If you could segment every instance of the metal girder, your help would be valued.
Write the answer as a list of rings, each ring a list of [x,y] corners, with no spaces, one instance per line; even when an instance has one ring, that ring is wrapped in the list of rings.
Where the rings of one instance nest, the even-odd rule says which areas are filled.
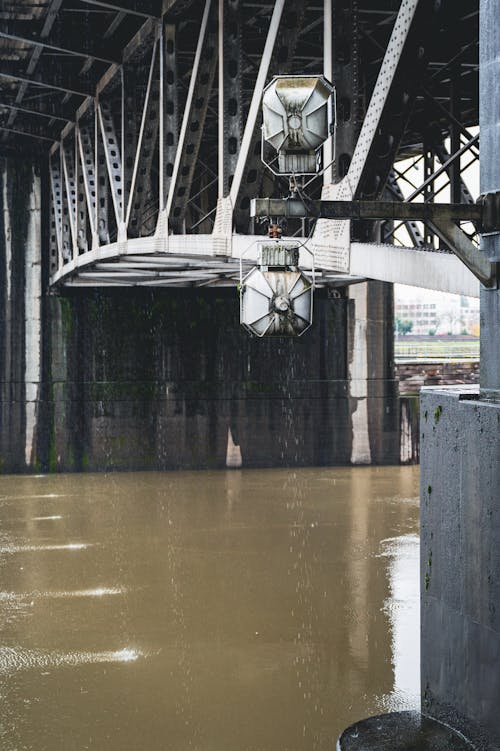
[[[53,144],[57,141],[57,139],[42,135],[31,131],[27,131],[17,128],[11,128],[4,126],[0,126],[0,130],[4,132],[11,133],[38,140]]]
[[[161,179],[159,205],[160,212],[164,211],[173,174],[179,136],[179,105],[178,98],[179,94],[178,75],[177,42],[177,35],[176,26],[172,24],[164,24],[163,49],[161,98],[161,108],[160,112],[161,122],[160,132],[164,135],[160,145],[160,175]]]
[[[429,223],[434,232],[446,242],[453,251],[478,279],[486,287],[492,287],[496,286],[496,266],[488,260],[484,253],[482,253],[476,245],[474,245],[464,232],[451,221],[441,220],[442,221],[429,220]],[[471,205],[465,207],[471,209]]]
[[[374,155],[374,170],[372,174],[376,189],[383,190],[385,182],[379,177],[380,172],[387,169],[389,174],[393,164],[393,141],[383,144],[383,159],[381,164],[377,166],[376,153],[379,149],[372,150],[378,136],[384,136],[384,130],[380,128],[382,115],[387,111],[387,104],[412,24],[420,0],[402,0],[375,84],[367,111],[350,161],[346,166],[346,173],[340,182],[323,186],[323,198],[350,201],[359,192],[362,178],[366,178],[366,168],[370,153]],[[349,272],[351,226],[346,220],[332,221],[321,220],[316,223],[311,245],[320,265],[343,272]],[[361,192],[373,190],[369,180],[367,185],[361,186]],[[399,105],[405,108],[408,103],[405,95]]]
[[[449,169],[450,165],[464,153],[479,141],[479,134],[476,134],[444,163],[441,167],[434,171],[423,182],[406,200],[411,201],[418,195],[425,191],[426,188],[438,177]]]
[[[39,110],[35,110],[20,106],[20,104],[13,104],[0,101],[0,109],[18,112],[29,115],[33,117],[40,117],[52,120],[57,120],[63,122],[70,122],[72,118],[62,116]]]
[[[108,102],[102,101],[98,101],[97,107],[99,123],[106,164],[109,180],[109,185],[114,209],[115,217],[119,235],[125,224],[124,204],[125,205],[123,170],[122,166],[121,145],[114,124],[113,115]]]
[[[421,90],[424,96],[440,114],[444,116],[448,122],[457,127],[457,128],[468,141],[471,137],[471,132],[445,107],[424,87]]]
[[[427,41],[429,34],[433,34],[435,28],[439,28],[439,15],[442,10],[441,5],[428,0],[418,0],[408,33],[381,115],[378,128],[375,133],[360,176],[358,187],[354,194],[356,198],[380,198],[382,194],[399,149],[401,141],[409,120],[416,96],[420,88],[428,62]]]
[[[49,0],[47,12],[40,34],[41,39],[47,37],[50,33],[63,0]],[[29,76],[33,73],[36,67],[42,51],[42,47],[36,47],[33,51],[27,67],[26,72]],[[16,95],[15,103],[19,104],[22,100],[26,92],[28,85],[26,82],[22,82]],[[17,111],[11,111],[8,124],[11,127],[17,116]]]
[[[80,168],[82,176],[87,206],[87,215],[90,227],[92,238],[92,246],[95,246],[96,228],[96,202],[97,194],[96,185],[95,162],[92,135],[89,127],[83,126],[77,126],[76,133]]]
[[[76,222],[77,206],[77,191],[73,149],[65,144],[61,144],[61,156],[64,178],[65,194],[63,204],[67,210],[67,217],[69,221],[69,232],[73,258],[77,253],[77,226]]]
[[[112,2],[109,0],[81,0],[83,3],[103,8],[117,13],[121,12],[145,18],[160,18],[162,11],[162,4],[161,0],[119,0],[119,2]]]
[[[240,0],[220,0],[222,5],[223,21],[219,28],[219,60],[224,60],[221,68],[223,76],[219,76],[219,95],[221,102],[219,114],[219,127],[221,131],[221,136],[219,144],[219,155],[220,159],[219,172],[220,185],[219,192],[219,197],[223,197],[229,193],[236,167],[242,136],[242,22],[240,4]]]
[[[329,172],[330,180],[324,182],[338,182],[346,175],[351,162],[362,123],[363,97],[360,76],[360,43],[359,4],[358,0],[351,0],[341,3],[330,0],[333,4],[328,35],[331,39],[325,50],[325,62],[329,73],[328,80],[335,81],[337,109],[337,117],[335,125],[335,142],[336,158]]]
[[[12,41],[35,46],[77,57],[89,58],[110,64],[121,62],[118,58],[113,59],[108,56],[104,56],[103,50],[97,49],[81,49],[73,45],[70,47],[66,45],[56,44],[56,41],[49,38],[45,39],[33,36],[28,32],[32,30],[32,24],[29,24],[29,29],[22,24],[15,25],[9,24],[9,31],[7,32],[0,29],[0,37]]]
[[[206,0],[197,45],[179,139],[177,151],[165,209],[170,227],[177,231],[181,230],[184,220],[187,203],[191,189],[194,171],[200,146],[207,112],[209,96],[214,79],[217,62],[217,0]]]
[[[52,203],[51,201],[51,262],[52,266],[63,266],[63,192],[60,159],[50,159],[49,165]]]
[[[447,165],[446,169],[450,178],[450,167],[452,154],[448,151],[443,143],[435,143],[433,147],[436,155],[441,165]],[[474,203],[474,200],[467,187],[462,177],[459,178],[460,192],[458,199],[463,203],[470,204]]]
[[[97,235],[98,241],[104,245],[110,243],[109,218],[110,211],[109,204],[109,180],[103,143],[100,132],[99,116],[96,104],[94,114],[94,142],[95,172],[97,177],[96,186],[97,220]]]
[[[255,85],[230,192],[230,198],[235,214],[236,225],[239,231],[245,231],[248,220],[248,210],[250,199],[259,189],[264,168],[260,156],[260,143],[261,133],[258,119],[262,94],[266,81],[271,74],[285,74],[289,72],[299,35],[303,25],[308,0],[277,0],[274,5],[265,46]]]
[[[271,198],[258,198],[251,201],[251,216],[256,217],[297,217],[312,216],[318,218],[362,220],[381,219],[389,220],[448,221],[481,221],[482,215],[482,206],[478,204],[473,205],[440,203],[415,203],[388,201],[346,200],[325,200],[308,202],[307,207],[300,198],[279,199]]]
[[[155,68],[157,63],[158,38],[156,38],[153,45],[149,70],[138,137],[135,147],[135,155],[128,196],[125,221],[128,229],[133,207],[135,211],[135,228],[140,229],[140,217],[145,203],[146,183],[149,178],[155,144],[157,140],[161,101],[159,95],[156,102],[150,107]],[[141,177],[140,181],[137,180],[139,172]],[[158,65],[162,65],[161,57]],[[136,182],[137,184],[137,199],[136,195]],[[145,145],[143,150],[143,141]],[[141,166],[139,171],[139,162]]]
[[[423,247],[424,243],[424,239],[416,222],[412,220],[406,220],[404,224],[414,247],[419,248]],[[400,201],[404,201],[404,196],[399,185],[393,169],[390,174],[387,184],[388,190]]]
[[[437,235],[443,238],[454,252],[481,282],[484,286],[492,286],[496,279],[494,267],[454,222],[463,221],[474,221],[481,223],[483,211],[483,205],[391,202],[385,201],[365,201],[325,200],[312,202],[306,207],[300,199],[258,199],[252,200],[251,215],[255,217],[290,217],[313,216],[330,219],[370,220],[377,219],[402,220],[417,220],[426,222]]]
[[[76,121],[80,120],[94,104],[95,97],[100,95],[113,80],[117,74],[121,71],[121,67],[116,64],[112,64],[96,84],[95,90],[85,95],[85,99],[76,112]],[[153,34],[158,23],[149,17],[142,25],[124,49],[122,56],[122,65],[129,61],[139,47],[144,44],[148,37]],[[69,134],[74,126],[74,123],[69,123],[63,130],[61,137],[64,138]]]
[[[94,94],[89,87],[84,86],[80,86],[80,81],[78,88],[73,85],[73,79],[68,77],[58,76],[56,80],[47,80],[43,75],[39,74],[31,76],[24,75],[19,75],[17,66],[8,66],[6,63],[2,63],[2,70],[0,70],[0,78],[8,79],[20,82],[25,84],[64,92],[65,93],[82,97],[90,97]]]

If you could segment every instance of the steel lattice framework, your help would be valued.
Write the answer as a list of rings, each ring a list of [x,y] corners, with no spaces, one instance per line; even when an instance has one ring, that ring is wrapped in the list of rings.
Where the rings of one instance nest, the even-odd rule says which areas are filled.
[[[309,183],[306,198],[432,201],[437,197],[468,204],[473,200],[464,180],[464,170],[478,158],[478,0],[305,0],[112,0],[4,0],[0,12],[0,150],[44,157],[51,197],[50,242],[50,279],[52,285],[139,285],[162,286],[234,285],[237,281],[239,258],[265,230],[250,218],[250,199],[256,196],[281,197],[288,186],[265,170],[260,160],[261,95],[269,78],[278,73],[323,73],[336,84],[337,132],[323,148],[324,172]],[[474,293],[475,283],[451,252],[475,253],[475,227],[471,226],[438,233],[436,227],[415,222],[358,222],[302,219],[289,221],[288,234],[309,239],[323,283],[342,285],[365,276],[428,286],[429,272],[419,272],[423,259],[434,268],[438,288]],[[414,256],[410,270],[393,279],[389,267]],[[385,258],[379,271],[367,258]]]

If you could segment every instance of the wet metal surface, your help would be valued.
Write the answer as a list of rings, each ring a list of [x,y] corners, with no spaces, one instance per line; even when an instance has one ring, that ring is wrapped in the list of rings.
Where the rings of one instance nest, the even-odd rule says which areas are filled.
[[[81,751],[148,751],[196,749],[203,751],[300,751],[332,749],[341,730],[363,716],[418,706],[418,467],[287,470],[0,477],[0,746],[3,751]]]
[[[338,751],[474,751],[473,746],[462,735],[446,725],[440,723],[415,711],[404,711],[365,719],[346,729],[339,740]]]

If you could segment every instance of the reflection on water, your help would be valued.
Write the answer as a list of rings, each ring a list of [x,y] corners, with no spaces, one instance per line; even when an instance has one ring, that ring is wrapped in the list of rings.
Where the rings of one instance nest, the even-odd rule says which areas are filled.
[[[165,473],[0,478],[0,695],[3,707],[0,723],[1,749],[145,751],[196,749],[203,751],[302,751],[332,749],[340,730],[366,714],[415,706],[418,699],[418,468],[404,467]]]

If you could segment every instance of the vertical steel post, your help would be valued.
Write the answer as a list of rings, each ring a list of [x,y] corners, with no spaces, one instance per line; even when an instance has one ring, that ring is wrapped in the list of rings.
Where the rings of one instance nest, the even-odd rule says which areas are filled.
[[[163,22],[159,22],[159,113],[159,216],[165,207],[164,182],[165,173],[164,160],[164,92],[164,67],[165,69],[164,47]]]
[[[125,223],[126,199],[127,201],[126,190],[125,167],[126,156],[125,145],[125,79],[124,68],[122,64],[120,75],[121,81],[121,177],[122,191],[121,212],[120,219],[123,226]]]
[[[218,0],[218,198],[224,198],[224,95],[224,0]]]
[[[481,137],[480,160],[480,189],[482,194],[500,191],[500,163],[498,156],[500,149],[500,128],[498,122],[498,113],[500,109],[500,90],[498,84],[500,76],[500,35],[499,30],[500,0],[480,0],[480,127]],[[480,379],[481,391],[487,393],[489,397],[500,399],[500,348],[498,344],[498,333],[500,329],[500,291],[497,285],[497,289],[481,289],[481,372]],[[500,263],[500,232],[495,232],[481,237],[481,249],[492,262]]]
[[[459,151],[461,146],[460,139],[460,131],[457,123],[461,121],[461,94],[460,90],[461,82],[461,78],[460,63],[455,63],[452,69],[451,78],[450,105],[451,113],[454,119],[452,122],[450,130],[450,151],[452,155]],[[451,167],[450,184],[450,192],[451,202],[460,204],[462,196],[460,156],[453,163]]]
[[[331,82],[333,82],[333,17],[332,6],[333,0],[324,0],[323,33],[324,45],[323,43],[324,66],[324,76]],[[323,163],[325,167],[323,181],[325,185],[333,182],[333,165],[332,163],[334,150],[333,137],[331,134],[324,144],[323,149]]]
[[[268,72],[285,2],[285,0],[275,0],[273,11],[265,44],[248,114],[230,193],[232,206],[236,205],[244,169],[249,153],[255,126],[259,114],[262,95]]]
[[[434,174],[434,156],[431,145],[428,138],[424,136],[424,142],[423,146],[424,154],[424,181],[426,181]],[[433,202],[434,188],[434,180],[431,180],[425,188],[423,194],[424,202]],[[432,246],[434,242],[434,234],[427,225],[424,225],[424,235],[425,243]]]

